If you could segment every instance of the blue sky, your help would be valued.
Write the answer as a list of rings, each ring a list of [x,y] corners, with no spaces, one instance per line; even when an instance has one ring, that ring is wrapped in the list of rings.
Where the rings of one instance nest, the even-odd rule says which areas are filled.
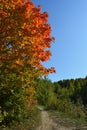
[[[47,77],[53,81],[64,80],[62,79],[80,78],[78,77],[85,78],[83,77],[87,76],[87,0],[32,0],[36,6],[39,5],[41,5],[43,9],[43,12],[48,12],[49,16],[48,22],[51,24],[52,30],[52,36],[56,37],[55,38],[55,42],[53,43],[51,48],[52,54],[50,61],[49,61],[43,64],[47,67],[49,67],[54,66],[56,69],[56,74],[51,74]]]

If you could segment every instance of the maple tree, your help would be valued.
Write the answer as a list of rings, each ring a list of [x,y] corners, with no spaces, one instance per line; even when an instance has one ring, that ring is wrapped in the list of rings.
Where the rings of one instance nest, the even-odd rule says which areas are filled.
[[[22,94],[27,95],[28,92],[32,93],[31,94],[31,100],[28,101],[29,97],[28,96],[22,97],[24,96],[20,97],[27,100],[27,103],[31,103],[35,100],[32,95],[34,95],[34,90],[33,86],[31,90],[29,87],[34,85],[34,81],[38,78],[45,75],[55,72],[55,71],[54,67],[48,68],[47,68],[43,66],[43,62],[49,60],[51,55],[52,55],[50,50],[51,44],[51,42],[55,40],[54,39],[51,35],[51,27],[49,23],[48,22],[48,14],[47,12],[41,13],[42,8],[39,6],[37,9],[35,6],[30,0],[0,0],[0,73],[0,77],[1,85],[0,83],[1,89],[0,96],[4,97],[6,93],[7,91],[9,95],[6,95],[10,98],[10,94],[15,97],[15,93],[19,94],[19,92],[22,92]],[[7,100],[3,98],[5,103],[5,108],[6,106],[6,101],[8,105],[9,104]],[[0,106],[4,109],[3,105],[2,107],[0,103]],[[19,83],[16,85],[17,81]],[[12,84],[9,83],[12,82]],[[10,100],[8,101],[11,102]]]
[[[46,48],[51,48],[51,41],[53,41],[55,39],[49,35],[51,35],[51,28],[50,24],[47,23],[48,13],[41,13],[41,7],[36,8],[32,2],[25,0],[27,1],[17,0],[1,0],[0,3],[0,23],[1,21],[0,30],[0,35],[1,39],[0,48],[0,61],[2,62],[4,61],[10,64],[13,69],[16,68],[14,69],[18,68],[19,70],[18,66],[23,67],[27,62],[27,65],[30,65],[42,71],[41,75],[47,74],[51,72],[55,72],[54,68],[46,69],[42,64],[42,62],[49,60],[51,55],[51,51]]]

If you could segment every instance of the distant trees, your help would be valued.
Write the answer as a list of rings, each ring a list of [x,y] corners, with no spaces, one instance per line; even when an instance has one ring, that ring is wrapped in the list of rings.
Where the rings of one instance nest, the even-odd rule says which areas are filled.
[[[87,99],[87,97],[85,93],[86,93],[87,87],[87,78],[78,78],[80,79],[76,79],[66,80],[60,81],[56,83],[54,83],[57,88],[57,85],[59,85],[63,88],[65,88],[69,91],[70,97],[73,102],[78,102],[76,101],[81,100],[84,105],[87,104],[87,100],[83,100],[86,99]]]

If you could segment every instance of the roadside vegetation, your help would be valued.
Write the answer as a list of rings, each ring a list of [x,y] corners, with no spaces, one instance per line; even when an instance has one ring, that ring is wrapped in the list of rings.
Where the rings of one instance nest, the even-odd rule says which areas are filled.
[[[54,40],[54,39],[51,35],[51,26],[48,22],[48,12],[43,12],[42,14],[42,10],[41,6],[35,7],[34,3],[29,0],[0,0],[0,129],[8,129],[12,127],[11,129],[13,130],[13,125],[15,130],[19,129],[24,130],[28,127],[29,130],[32,129],[34,130],[35,122],[36,120],[37,122],[38,112],[36,108],[37,103],[36,94],[36,89],[35,91],[36,83],[37,79],[54,72],[55,74],[55,70],[54,67],[48,68],[44,67],[42,63],[43,62],[45,62],[50,59],[51,53],[50,49],[51,45],[51,44]]]
[[[0,128],[0,130],[36,130],[36,129],[41,123],[40,118],[41,120],[41,115],[39,114],[41,114],[39,110],[38,109],[34,107],[33,109],[32,107],[32,110],[25,111],[25,112],[22,116],[22,117],[19,121],[17,120],[18,121],[13,121],[12,123],[12,120],[9,124],[8,126],[7,124],[7,126],[3,124]]]

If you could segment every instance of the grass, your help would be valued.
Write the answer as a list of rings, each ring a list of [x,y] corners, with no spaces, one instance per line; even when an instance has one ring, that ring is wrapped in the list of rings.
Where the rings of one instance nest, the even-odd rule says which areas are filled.
[[[80,118],[80,120],[72,117],[68,115],[65,113],[58,111],[48,110],[48,111],[50,118],[52,118],[54,121],[55,122],[58,124],[59,124],[68,128],[70,127],[75,128],[76,128],[76,130],[87,130],[87,122],[82,120],[82,122]],[[86,129],[85,128],[86,126]]]

